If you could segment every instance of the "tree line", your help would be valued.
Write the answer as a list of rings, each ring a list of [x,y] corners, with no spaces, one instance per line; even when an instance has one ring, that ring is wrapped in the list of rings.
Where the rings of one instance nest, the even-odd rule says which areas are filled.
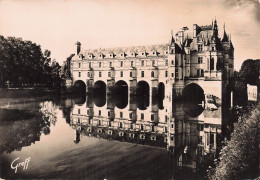
[[[240,77],[244,78],[247,84],[253,85],[257,85],[260,80],[259,81],[260,69],[260,59],[252,60],[254,59],[248,59],[244,61],[239,72],[239,77]]]
[[[34,87],[38,86],[43,87],[55,87],[60,86],[62,82],[61,75],[61,67],[58,62],[51,58],[51,52],[48,50],[42,51],[41,46],[29,41],[22,40],[22,38],[8,37],[0,36],[0,87]]]

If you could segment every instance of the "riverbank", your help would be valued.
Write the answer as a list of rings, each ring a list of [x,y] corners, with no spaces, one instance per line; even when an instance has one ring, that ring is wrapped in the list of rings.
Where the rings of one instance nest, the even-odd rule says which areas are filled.
[[[14,98],[31,97],[38,97],[53,94],[57,94],[59,93],[59,89],[40,88],[38,88],[38,87],[36,88],[0,88],[0,98]]]

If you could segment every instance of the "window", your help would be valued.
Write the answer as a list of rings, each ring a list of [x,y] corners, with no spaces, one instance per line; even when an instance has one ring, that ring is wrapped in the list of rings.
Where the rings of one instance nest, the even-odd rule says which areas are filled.
[[[108,77],[111,77],[111,72],[108,72]]]
[[[151,118],[152,122],[154,119],[154,115],[152,113]]]
[[[174,65],[174,60],[173,61],[172,59],[171,64]]]
[[[90,72],[87,73],[88,77],[90,77]]]
[[[214,70],[214,58],[211,58],[210,63],[210,70]]]
[[[168,60],[165,60],[165,66],[168,66]]]
[[[203,62],[203,57],[198,57],[198,64],[202,64]]]
[[[132,60],[131,62],[131,67],[135,66],[134,65],[134,62]]]
[[[154,126],[152,124],[152,132],[154,132]]]
[[[102,121],[98,120],[98,125],[101,125],[101,122]]]
[[[165,71],[165,77],[168,77],[168,71]]]
[[[91,62],[89,62],[89,68],[91,68]]]
[[[109,127],[111,127],[111,121],[109,121]]]
[[[79,68],[81,68],[81,63],[78,64]]]
[[[123,71],[120,72],[120,77],[123,77]]]
[[[144,61],[142,61],[141,64],[141,66],[144,66]]]
[[[79,108],[78,110],[78,114],[80,114],[81,113]]]
[[[215,51],[215,49],[216,48],[212,47],[212,51]]]
[[[101,62],[99,62],[99,66],[101,69]]]
[[[173,76],[171,77],[174,77],[174,73],[170,74]]]
[[[154,72],[152,70],[151,75],[151,77],[154,77]]]
[[[141,77],[144,77],[144,71],[141,71]]]
[[[99,77],[102,77],[102,72],[99,72]]]
[[[167,124],[168,119],[167,115],[166,117],[165,115],[165,121]]]
[[[201,76],[200,75],[200,69],[197,69],[197,77]]]
[[[108,117],[110,117],[110,111],[108,111]]]
[[[204,77],[204,71],[205,70],[201,69],[201,77]]]
[[[101,116],[101,110],[99,110],[99,116]]]
[[[141,130],[144,130],[143,124],[141,124]]]
[[[178,64],[178,59],[175,59],[175,66],[178,66],[179,62]]]
[[[155,66],[155,60],[152,60],[152,66]]]
[[[112,62],[110,62],[110,67],[112,67]]]
[[[144,113],[141,113],[141,120],[144,120]]]
[[[78,75],[78,77],[81,77],[81,72],[79,72]]]
[[[129,113],[129,118],[132,119],[132,113]]]
[[[130,128],[133,129],[133,124],[130,124]]]
[[[174,128],[174,124],[171,124],[171,128],[173,129]]]
[[[130,77],[132,77],[132,72],[130,72]]]
[[[175,76],[177,78],[179,78],[179,74],[178,69],[176,69]]]
[[[198,45],[198,52],[202,52],[202,45]]]
[[[120,112],[120,118],[123,118],[123,112]]]
[[[123,67],[123,62],[122,60],[120,66]]]

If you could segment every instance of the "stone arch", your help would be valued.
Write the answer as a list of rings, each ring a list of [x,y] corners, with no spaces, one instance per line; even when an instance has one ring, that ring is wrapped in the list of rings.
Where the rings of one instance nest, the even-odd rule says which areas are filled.
[[[85,94],[86,92],[86,86],[85,82],[81,80],[78,80],[74,82],[74,92],[76,93]]]
[[[122,80],[119,80],[115,83],[114,88],[114,94],[128,94],[128,87],[129,87],[126,81]]]
[[[161,81],[158,85],[158,95],[164,98],[165,96],[165,84],[162,82]]]
[[[139,81],[137,84],[136,91],[137,95],[149,96],[150,94],[150,87],[149,83],[143,80]]]
[[[98,80],[100,81],[96,81],[94,84],[93,96],[93,100],[96,106],[101,107],[103,107],[106,103],[106,83],[104,81]]]
[[[139,81],[137,84],[136,93],[138,97],[136,100],[136,102],[138,109],[142,110],[146,110],[149,105],[150,101],[149,103],[150,97],[149,99],[150,93],[150,87],[149,83],[148,83],[145,81]]]
[[[204,91],[201,87],[201,86],[195,83],[191,83],[189,84],[184,88],[182,93],[183,95],[184,100],[186,101],[195,103],[200,104],[204,101],[205,103],[205,96]]]
[[[120,80],[116,82],[114,88],[114,93],[113,91],[114,96],[115,106],[120,109],[125,109],[123,108],[127,107],[128,103],[128,96],[129,90],[128,90],[129,88],[127,82],[124,81],[124,80]]]

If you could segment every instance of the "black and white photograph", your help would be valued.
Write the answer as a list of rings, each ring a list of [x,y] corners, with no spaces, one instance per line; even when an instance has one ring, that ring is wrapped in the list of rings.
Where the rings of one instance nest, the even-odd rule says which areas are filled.
[[[18,0],[0,0],[0,179],[76,179],[99,180],[199,180],[260,179],[260,17],[260,0]]]

